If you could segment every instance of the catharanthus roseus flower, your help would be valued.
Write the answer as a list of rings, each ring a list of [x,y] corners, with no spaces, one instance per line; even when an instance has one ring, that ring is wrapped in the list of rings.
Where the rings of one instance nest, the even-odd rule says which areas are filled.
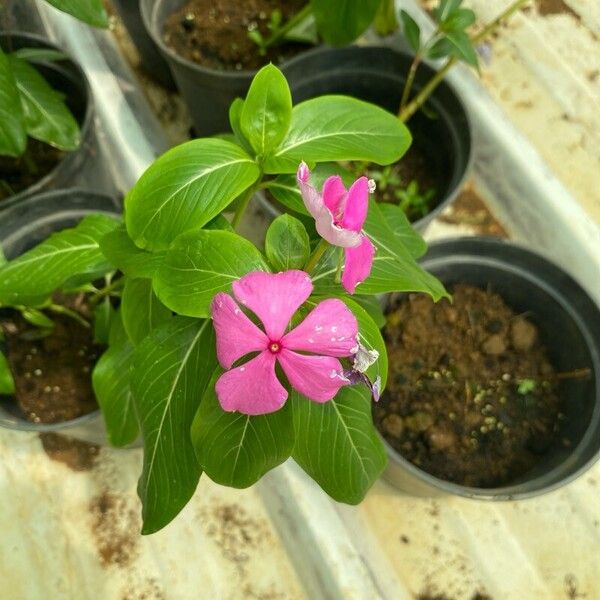
[[[369,193],[374,190],[374,182],[360,176],[347,191],[339,176],[330,176],[324,183],[321,194],[309,183],[310,172],[306,163],[302,162],[297,170],[297,180],[305,206],[315,220],[316,228],[320,236],[332,245],[344,248],[345,258],[341,284],[350,294],[354,293],[357,285],[365,280],[370,274],[375,252],[375,248],[367,236],[362,233],[362,228],[367,216]]]
[[[220,404],[225,411],[238,411],[251,416],[275,412],[285,404],[288,394],[276,375],[276,362],[280,365],[292,388],[314,401],[322,403],[331,400],[341,387],[350,383],[338,358],[353,356],[358,350],[358,326],[356,318],[341,300],[330,299],[320,302],[298,326],[286,332],[292,317],[311,294],[313,286],[308,274],[297,269],[279,273],[251,272],[232,284],[233,292],[237,300],[261,320],[264,330],[255,325],[231,296],[225,293],[218,293],[212,301],[211,311],[216,334],[217,357],[221,366],[227,370],[217,381],[215,388]],[[257,351],[257,356],[232,369],[233,364],[241,358]]]

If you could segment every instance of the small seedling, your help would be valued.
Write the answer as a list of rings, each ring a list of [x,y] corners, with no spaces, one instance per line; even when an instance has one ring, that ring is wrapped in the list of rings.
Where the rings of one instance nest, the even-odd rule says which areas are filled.
[[[421,191],[417,180],[413,179],[405,189],[397,189],[394,193],[399,202],[400,207],[410,220],[414,220],[426,216],[430,211],[431,203],[435,196],[436,192],[435,188],[431,188],[427,190]]]
[[[532,379],[522,379],[518,381],[517,390],[518,394],[523,395],[521,396],[526,396],[530,394],[536,390],[537,386],[537,382]]]

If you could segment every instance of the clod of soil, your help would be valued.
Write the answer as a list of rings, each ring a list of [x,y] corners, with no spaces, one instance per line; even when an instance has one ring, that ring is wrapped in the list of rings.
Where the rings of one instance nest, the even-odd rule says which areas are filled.
[[[388,386],[380,402],[374,406],[374,418],[377,426],[389,443],[408,460],[434,476],[463,485],[488,488],[507,484],[532,468],[560,435],[560,423],[564,418],[558,393],[558,380],[534,325],[525,316],[515,314],[497,294],[466,285],[457,285],[453,291],[454,302],[443,301],[436,304],[424,296],[411,295],[403,298],[391,309],[384,332],[389,356]]]
[[[39,338],[40,330],[26,322],[17,311],[0,318],[0,328],[5,335],[8,362],[15,381],[15,393],[14,397],[15,411],[28,420],[37,423],[54,423],[68,421],[92,412],[98,408],[91,384],[91,372],[102,350],[93,340],[93,328],[87,328],[67,315],[52,315],[55,326],[51,333],[45,337]],[[89,318],[84,296],[69,297],[69,307]]]
[[[0,203],[5,199],[30,187],[39,181],[54,169],[65,156],[64,152],[35,139],[30,138],[24,156],[16,158],[0,156]]]
[[[65,436],[52,433],[40,433],[39,436],[46,454],[53,460],[64,464],[74,471],[87,471],[94,468],[99,452],[99,446],[74,439]]]
[[[281,10],[284,23],[305,5],[305,0],[246,0],[242,3],[238,0],[191,0],[169,16],[165,24],[164,37],[165,43],[181,56],[206,67],[218,70],[249,70],[256,69],[270,62],[277,64],[307,49],[308,45],[296,43],[285,43],[276,45],[263,56],[259,54],[258,47],[248,36],[249,31],[258,30],[266,40],[271,36],[268,26],[273,10]]]

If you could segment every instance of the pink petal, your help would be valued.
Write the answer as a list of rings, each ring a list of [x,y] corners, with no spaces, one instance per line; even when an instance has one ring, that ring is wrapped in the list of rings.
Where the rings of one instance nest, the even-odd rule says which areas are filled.
[[[359,177],[349,189],[343,218],[341,224],[343,228],[356,232],[360,232],[362,228],[368,212],[369,190],[369,185],[367,177]]]
[[[236,411],[249,415],[258,415],[270,413],[279,410],[286,401],[288,394],[277,378],[275,372],[276,355],[268,351],[264,351],[253,359],[242,365],[226,372],[216,381],[215,390],[222,408],[228,412]]]
[[[308,183],[309,171],[305,163],[301,163],[297,173],[297,180],[305,206],[308,211],[315,220],[316,229],[320,236],[331,244],[342,247],[351,247],[360,244],[360,235],[352,231],[347,231],[342,228],[335,225],[333,215],[329,209],[325,204],[321,195],[315,188]]]
[[[280,341],[293,315],[311,294],[313,287],[310,277],[304,271],[290,270],[285,272],[274,274],[262,272],[252,272],[233,283],[233,291],[237,299],[251,310],[260,318],[271,341]]]
[[[340,388],[349,383],[343,374],[343,369],[339,361],[335,358],[327,356],[309,356],[296,353],[286,349],[282,349],[277,356],[288,379],[293,388],[310,399],[322,403],[332,399],[337,393]]]
[[[357,285],[365,280],[370,275],[375,252],[375,248],[367,236],[362,236],[362,242],[358,247],[345,249],[345,263],[342,278],[342,284],[348,293],[354,294]]]
[[[358,327],[357,321],[354,315],[340,299],[328,299],[318,304],[301,323],[282,339],[282,346],[287,349],[305,351],[332,356],[342,357],[351,355],[357,351],[358,345],[357,339]]]
[[[245,314],[228,294],[218,293],[212,301],[211,312],[216,333],[216,347],[218,360],[222,367],[228,369],[237,360],[248,353],[267,349],[269,339]]]
[[[340,176],[331,176],[325,180],[323,187],[322,195],[324,203],[331,213],[336,221],[340,221],[344,211],[346,196],[346,189]]]

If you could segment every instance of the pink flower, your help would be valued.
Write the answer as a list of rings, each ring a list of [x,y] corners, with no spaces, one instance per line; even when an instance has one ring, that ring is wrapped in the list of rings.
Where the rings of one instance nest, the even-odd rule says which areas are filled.
[[[341,283],[348,293],[353,294],[358,284],[362,282],[370,275],[375,249],[368,237],[361,232],[368,210],[368,196],[373,190],[373,183],[365,177],[359,177],[347,191],[339,176],[331,176],[324,183],[321,194],[308,183],[310,172],[306,163],[302,162],[297,170],[297,179],[306,208],[315,220],[317,233],[330,244],[344,248],[345,262]]]
[[[297,269],[279,273],[252,272],[233,283],[233,292],[237,300],[255,314],[263,324],[264,331],[255,325],[227,293],[218,293],[213,300],[211,309],[216,335],[217,358],[223,368],[228,369],[218,380],[215,387],[217,396],[223,409],[229,412],[237,411],[250,415],[266,414],[281,409],[289,394],[278,379],[275,370],[276,362],[280,365],[292,387],[310,399],[321,403],[331,400],[341,387],[350,383],[343,375],[343,368],[337,357],[349,357],[358,351],[358,325],[355,317],[341,300],[331,299],[320,302],[297,327],[285,333],[293,315],[311,294],[313,286],[308,274]],[[257,356],[234,368],[233,364],[245,355],[258,352]]]

